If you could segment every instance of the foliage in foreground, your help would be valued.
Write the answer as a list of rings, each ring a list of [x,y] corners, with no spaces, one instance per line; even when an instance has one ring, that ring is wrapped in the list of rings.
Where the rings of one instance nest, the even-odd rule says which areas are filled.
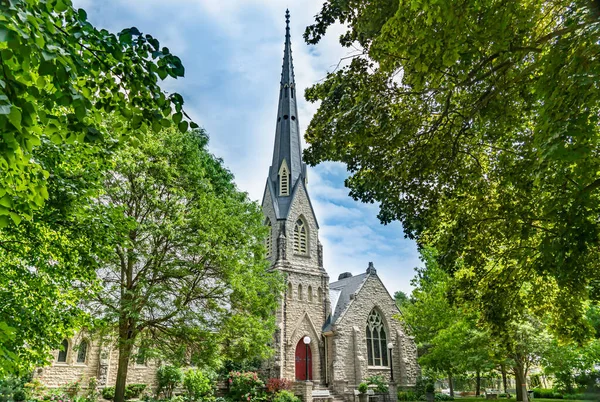
[[[380,202],[380,221],[400,220],[407,236],[439,250],[439,266],[458,280],[452,292],[454,299],[477,303],[483,318],[498,332],[521,311],[525,297],[533,314],[550,316],[552,332],[583,343],[593,333],[585,317],[588,300],[600,300],[600,232],[597,219],[600,214],[600,87],[600,12],[597,2],[585,0],[468,1],[442,0],[381,0],[369,1],[327,0],[304,36],[308,43],[317,43],[333,23],[341,22],[349,28],[339,43],[357,50],[350,64],[334,72],[305,92],[308,101],[321,103],[307,130],[305,159],[313,165],[326,160],[345,162],[351,175],[346,182],[352,197],[367,202]]]
[[[159,87],[159,81],[168,77],[177,78],[185,74],[181,61],[153,37],[132,27],[115,34],[97,29],[87,21],[86,11],[72,8],[71,0],[0,0],[0,31],[0,132],[0,268],[0,374],[26,372],[34,366],[46,364],[51,349],[56,349],[63,338],[72,335],[73,329],[81,325],[83,317],[78,305],[81,294],[90,293],[94,284],[95,261],[102,256],[105,239],[96,238],[87,221],[86,206],[99,188],[98,176],[106,168],[105,162],[118,141],[130,137],[132,132],[157,131],[174,123],[181,130],[188,129],[188,122],[183,120],[183,98],[177,93],[166,96]],[[107,118],[119,122],[107,129]]]

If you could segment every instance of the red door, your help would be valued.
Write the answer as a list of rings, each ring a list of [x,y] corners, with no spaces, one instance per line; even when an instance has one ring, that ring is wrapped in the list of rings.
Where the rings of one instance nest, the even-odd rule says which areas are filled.
[[[296,347],[295,356],[295,372],[296,380],[301,381],[306,381],[306,369],[308,364],[308,380],[312,380],[312,354],[311,350],[310,345],[305,345],[302,338],[298,343]]]

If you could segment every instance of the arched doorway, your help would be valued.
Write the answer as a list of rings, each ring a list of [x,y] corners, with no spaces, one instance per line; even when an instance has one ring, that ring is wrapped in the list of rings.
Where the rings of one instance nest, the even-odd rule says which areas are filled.
[[[296,347],[295,354],[295,376],[297,381],[301,381],[312,380],[312,354],[310,345],[305,345],[302,338],[298,343]],[[308,366],[308,380],[306,376],[307,371]]]

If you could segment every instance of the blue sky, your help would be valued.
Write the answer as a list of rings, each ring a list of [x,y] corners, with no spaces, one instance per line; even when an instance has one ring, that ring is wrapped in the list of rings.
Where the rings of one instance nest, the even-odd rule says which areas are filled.
[[[343,27],[334,27],[318,46],[308,46],[302,40],[302,34],[322,5],[322,0],[283,1],[273,0],[74,0],[74,5],[85,9],[93,25],[115,32],[134,25],[141,31],[152,35],[182,59],[186,70],[184,79],[165,82],[163,88],[169,92],[177,91],[185,98],[185,111],[210,134],[210,151],[223,159],[226,166],[235,174],[237,186],[255,200],[261,199],[272,153],[276,119],[278,88],[281,70],[285,29],[285,8],[290,8],[293,57],[297,88],[305,88],[324,78],[348,52],[337,41]],[[320,225],[320,238],[324,248],[324,265],[333,281],[346,270],[358,275],[366,270],[369,261],[373,261],[378,273],[392,294],[397,290],[410,291],[410,280],[414,275],[413,267],[421,265],[414,242],[404,239],[401,224],[381,225],[376,217],[378,210],[376,205],[359,203],[352,200],[343,184],[347,174],[345,166],[337,163],[327,163],[309,169],[308,188]],[[317,107],[299,98],[299,118],[301,129],[305,129]]]

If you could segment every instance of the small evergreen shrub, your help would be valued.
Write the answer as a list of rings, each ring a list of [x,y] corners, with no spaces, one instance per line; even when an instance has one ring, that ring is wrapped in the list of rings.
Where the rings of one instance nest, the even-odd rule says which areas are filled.
[[[436,393],[434,396],[435,401],[452,401],[455,399],[452,396],[441,393]]]
[[[125,392],[125,399],[135,399],[139,397],[146,388],[148,384],[139,383],[137,384],[130,384],[126,385]]]
[[[23,389],[19,389],[15,391],[13,395],[13,400],[16,402],[21,402],[26,400],[27,398],[27,396],[24,390]]]
[[[368,384],[365,382],[361,382],[358,387],[358,391],[363,394],[367,393],[368,389]]]
[[[286,390],[281,390],[275,394],[275,396],[272,401],[273,402],[301,402],[301,400],[297,397],[290,391]]]
[[[101,393],[103,398],[109,400],[113,400],[115,396],[115,387],[106,387],[102,389]]]

